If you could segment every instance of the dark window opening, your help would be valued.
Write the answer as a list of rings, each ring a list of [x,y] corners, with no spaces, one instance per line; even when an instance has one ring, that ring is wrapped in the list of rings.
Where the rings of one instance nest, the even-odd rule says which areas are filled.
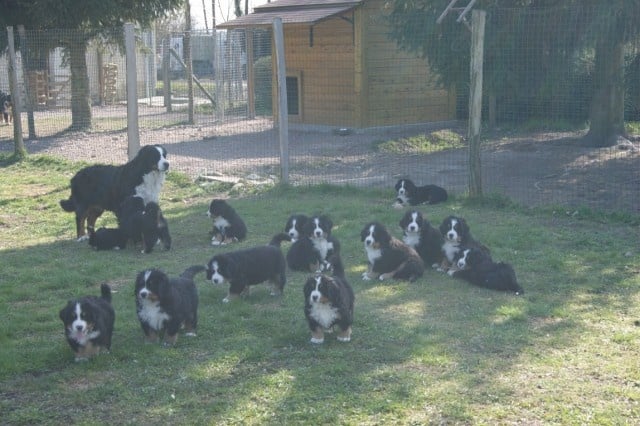
[[[286,79],[287,104],[288,108],[288,115],[300,115],[299,94],[299,80],[297,76],[287,76]]]

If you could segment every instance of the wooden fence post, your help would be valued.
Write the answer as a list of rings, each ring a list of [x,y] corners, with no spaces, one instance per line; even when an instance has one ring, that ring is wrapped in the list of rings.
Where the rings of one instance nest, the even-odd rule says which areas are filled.
[[[17,73],[17,69],[16,65],[17,61],[15,52],[13,27],[9,26],[7,29],[8,42],[9,60],[9,78],[11,97],[11,101],[13,105],[12,109],[14,137],[14,155],[18,158],[26,158],[27,152],[24,143],[22,132],[21,113],[21,96],[18,83]]]
[[[127,22],[124,26],[125,39],[126,61],[127,122],[128,144],[128,156],[129,160],[133,159],[136,155],[140,148],[139,130],[138,123],[137,75],[136,72],[136,48],[134,24]]]
[[[469,141],[469,195],[473,197],[482,196],[482,183],[480,153],[480,135],[482,100],[484,32],[485,28],[486,12],[482,10],[473,10],[471,28],[472,26],[470,76],[469,123],[469,129],[468,133]]]
[[[279,129],[280,151],[281,179],[284,184],[289,183],[289,152],[288,129],[288,110],[286,80],[286,69],[284,51],[284,42],[283,27],[281,18],[274,18],[273,23],[273,34],[275,42],[276,54],[276,64],[278,96],[278,117]]]

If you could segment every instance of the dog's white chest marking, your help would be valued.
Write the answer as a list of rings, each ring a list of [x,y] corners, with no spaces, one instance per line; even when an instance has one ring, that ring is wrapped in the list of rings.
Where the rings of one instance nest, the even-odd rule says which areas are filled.
[[[154,302],[147,300],[142,300],[142,308],[138,314],[140,320],[145,323],[149,325],[152,329],[157,330],[162,330],[164,327],[164,323],[169,320],[169,315],[163,311],[158,302]]]
[[[339,317],[338,309],[327,303],[313,303],[310,312],[310,316],[324,328],[326,329],[330,328]]]
[[[420,241],[420,237],[418,233],[413,233],[407,232],[403,237],[403,241],[408,245],[414,248],[416,248],[418,245]]]
[[[369,246],[365,246],[366,253],[370,264],[373,265],[377,259],[378,259],[382,256],[382,252],[381,249],[376,249]]]
[[[458,245],[448,241],[447,241],[443,244],[442,249],[443,253],[449,262],[453,262],[455,256],[460,249]]]
[[[221,231],[223,231],[227,226],[228,228],[230,224],[225,218],[221,217],[216,217],[213,221],[213,223],[214,227]]]
[[[159,171],[151,171],[143,176],[143,182],[135,188],[135,195],[141,197],[144,201],[145,205],[150,202],[159,202],[159,196],[165,181],[166,173]]]
[[[312,240],[314,247],[318,252],[323,260],[326,260],[328,252],[334,248],[334,247],[333,243],[327,241],[326,239],[322,238],[312,238]]]

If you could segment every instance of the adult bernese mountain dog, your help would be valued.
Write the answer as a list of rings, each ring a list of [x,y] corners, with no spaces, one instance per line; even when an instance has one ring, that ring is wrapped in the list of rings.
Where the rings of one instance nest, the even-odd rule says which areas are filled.
[[[161,270],[153,268],[139,272],[136,278],[134,294],[136,302],[137,315],[145,337],[145,341],[153,343],[158,342],[161,334],[164,334],[163,339],[164,345],[169,346],[175,345],[179,329],[184,328],[186,336],[195,336],[197,328],[198,292],[193,278],[196,274],[205,270],[204,265],[195,265],[188,268],[178,277],[171,278]]]
[[[403,241],[408,245],[415,249],[422,259],[426,267],[430,265],[435,268],[439,267],[443,259],[442,246],[444,240],[438,229],[434,228],[423,214],[416,210],[406,212],[400,220],[399,225],[403,232]]]
[[[247,228],[245,223],[241,217],[231,205],[224,200],[220,199],[215,199],[210,202],[207,214],[213,221],[213,228],[211,232],[212,237],[211,244],[215,246],[228,244],[232,242],[241,241],[245,239],[247,235]]]
[[[291,242],[295,242],[299,239],[303,232],[304,225],[309,221],[309,217],[303,214],[292,214],[287,220],[285,225],[284,232],[289,235]]]
[[[396,279],[414,281],[422,276],[424,272],[424,263],[418,254],[413,248],[391,235],[388,231],[385,226],[378,222],[370,222],[364,226],[361,232],[361,240],[364,244],[368,259],[368,271],[363,273],[362,278],[365,280],[377,279],[381,280],[390,279]]]
[[[511,265],[503,262],[495,263],[485,251],[475,248],[464,248],[456,254],[455,259],[457,270],[448,272],[454,277],[462,279],[474,285],[485,288],[502,291],[512,292],[518,295],[524,294],[524,291],[517,281],[515,271]]]
[[[302,228],[302,232],[298,239],[292,244],[287,253],[287,263],[290,269],[296,271],[312,272],[321,271],[328,266],[327,259],[333,255],[339,255],[340,251],[340,242],[331,234],[334,222],[326,215],[314,215],[307,220]]]
[[[101,352],[110,350],[115,318],[115,312],[111,304],[111,289],[109,285],[101,284],[101,297],[93,296],[86,296],[73,300],[68,301],[67,305],[59,312],[59,316],[63,323],[66,340],[75,354],[75,361],[85,361]]]
[[[304,311],[311,333],[311,343],[320,344],[324,342],[324,330],[330,330],[337,326],[338,330],[337,341],[348,342],[351,338],[355,299],[353,291],[345,276],[343,265],[339,256],[332,256],[329,261],[332,271],[331,275],[323,273],[309,277],[304,286],[303,291],[305,300]]]
[[[253,247],[219,254],[212,257],[207,264],[206,270],[207,278],[214,284],[229,284],[228,294],[222,301],[227,303],[237,298],[249,290],[249,287],[268,281],[272,284],[272,296],[282,294],[286,281],[286,262],[279,245],[283,241],[288,240],[288,236],[282,232],[273,237],[268,245]]]
[[[481,243],[477,241],[472,237],[469,226],[464,218],[451,215],[444,219],[440,225],[439,229],[444,241],[442,247],[443,260],[439,269],[445,272],[457,269],[454,259],[457,254],[464,248],[476,248],[484,252],[490,256],[490,252],[488,248]]]
[[[407,204],[414,206],[421,204],[435,204],[445,202],[448,198],[447,191],[443,188],[432,184],[421,186],[417,186],[414,182],[409,179],[399,179],[394,187],[396,191],[397,197],[394,206],[400,208]]]
[[[134,159],[123,165],[94,165],[86,167],[77,172],[71,180],[71,196],[66,200],[61,200],[60,204],[64,211],[75,213],[76,228],[78,242],[87,239],[85,226],[94,228],[97,218],[106,210],[115,212],[119,209],[122,202],[127,196],[136,195],[142,198],[145,204],[152,201],[157,203],[165,180],[165,176],[169,166],[166,149],[159,145],[149,145],[141,148]]]

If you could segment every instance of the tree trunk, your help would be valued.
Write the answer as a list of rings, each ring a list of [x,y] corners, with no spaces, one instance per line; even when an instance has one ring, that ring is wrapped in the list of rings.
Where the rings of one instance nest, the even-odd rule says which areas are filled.
[[[588,146],[599,147],[614,146],[617,142],[618,136],[625,136],[624,121],[624,84],[623,41],[617,41],[613,43],[605,38],[597,43],[595,54],[594,81],[594,89],[590,112],[590,125],[589,132],[583,137],[583,143]]]
[[[91,127],[91,110],[90,91],[88,74],[86,60],[86,44],[84,38],[80,39],[73,39],[69,45],[70,64],[71,76],[71,89],[72,129],[77,130],[87,129]]]

